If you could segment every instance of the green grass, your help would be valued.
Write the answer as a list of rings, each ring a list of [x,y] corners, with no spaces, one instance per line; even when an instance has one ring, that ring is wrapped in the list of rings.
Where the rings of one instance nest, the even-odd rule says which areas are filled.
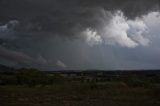
[[[129,86],[126,84],[122,82],[107,82],[102,84],[100,83],[74,83],[58,84],[48,85],[44,86],[38,85],[34,87],[30,87],[23,85],[24,86],[16,85],[10,85],[0,86],[0,106],[160,106],[160,85],[141,86],[137,87]]]

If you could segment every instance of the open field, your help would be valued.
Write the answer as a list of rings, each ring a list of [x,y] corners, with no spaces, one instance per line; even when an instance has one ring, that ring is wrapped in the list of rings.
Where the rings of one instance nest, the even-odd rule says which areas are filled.
[[[84,72],[86,73],[80,72],[78,73],[74,72],[68,73],[70,72],[56,72],[46,73],[35,70],[29,71],[30,70],[25,71],[24,69],[16,72],[5,72],[0,74],[0,106],[160,106],[160,82],[159,77],[160,79],[159,73],[152,73],[152,74],[144,72],[140,74],[130,73],[127,72],[121,73],[110,72],[106,73]]]
[[[110,83],[103,85],[96,85],[76,84],[72,84],[54,85],[50,86],[52,85],[42,87],[38,86],[34,87],[20,86],[1,86],[0,89],[0,102],[1,106],[159,106],[160,104],[160,86],[154,86],[154,88],[150,87],[146,88],[142,87],[129,87],[122,83],[116,83],[112,82],[114,83]]]

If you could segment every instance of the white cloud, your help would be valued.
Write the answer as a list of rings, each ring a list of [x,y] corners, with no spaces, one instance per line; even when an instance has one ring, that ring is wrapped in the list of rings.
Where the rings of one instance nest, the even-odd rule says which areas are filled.
[[[151,37],[160,37],[159,34],[160,36],[160,29],[159,31],[160,25],[160,13],[158,12],[150,12],[150,13],[144,16],[143,15],[143,19],[149,30],[148,34],[149,33],[151,35],[153,36]]]
[[[109,24],[108,24],[105,26],[103,31],[104,31],[102,36],[103,36],[105,43],[106,44],[115,45],[119,45],[125,47],[133,48],[139,45],[138,44],[138,43],[133,40],[128,36],[127,31],[130,30],[130,27],[128,23],[127,22],[126,16],[125,18],[123,14],[121,11],[119,11],[117,12],[111,17],[114,17],[110,20]]]
[[[7,24],[2,25],[0,27],[0,31],[4,31],[8,29]]]
[[[160,25],[160,13],[158,12],[151,12],[148,14],[143,16],[143,19],[146,24],[149,28],[154,28],[158,26]],[[158,28],[159,28],[160,27],[158,27]]]
[[[147,46],[156,39],[160,38],[160,29],[159,31],[160,23],[160,12],[150,12],[147,14],[141,17],[138,17],[134,19],[128,19],[124,16],[123,12],[119,11],[118,11],[114,14],[109,14],[113,17],[112,18],[109,23],[109,25],[107,21],[105,27],[103,28],[103,32],[101,35],[102,39],[104,39],[105,43],[106,44],[115,45],[119,45],[125,47],[133,48],[139,46]]]
[[[0,38],[3,39],[8,39],[12,40],[17,38],[17,37],[13,29],[17,26],[15,25],[18,25],[19,21],[15,20],[12,20],[8,22],[7,23],[0,26]]]
[[[67,68],[66,64],[64,64],[61,60],[57,60],[56,65],[61,68]]]
[[[135,41],[140,45],[145,46],[147,46],[149,43],[150,42],[149,39],[145,38],[148,36],[144,37],[146,33],[147,34],[148,33],[148,29],[143,19],[138,19],[138,18],[134,20],[128,20],[127,22],[130,28],[128,31],[128,35]]]
[[[39,63],[43,64],[47,64],[48,62],[47,61],[43,56],[39,55],[37,61]]]
[[[134,48],[138,46],[147,46],[152,42],[151,35],[152,37],[155,35],[159,35],[159,33],[156,33],[159,31],[160,23],[160,16],[159,12],[151,12],[141,17],[137,17],[134,19],[129,19],[126,17],[124,15],[122,11],[118,11],[114,13],[109,12],[107,11],[103,11],[104,17],[100,18],[102,22],[99,29],[97,30],[92,30],[91,28],[87,28],[86,30],[82,32],[83,38],[90,46],[92,46],[104,43],[104,44],[113,45],[118,45],[123,47]]]
[[[88,45],[92,46],[104,43],[104,44],[109,45],[117,45],[123,47],[134,48],[138,46],[148,46],[152,41],[152,39],[151,38],[159,36],[160,30],[159,32],[160,22],[160,13],[158,12],[151,12],[141,17],[138,17],[134,19],[129,19],[126,17],[124,15],[122,11],[118,11],[114,13],[113,13],[106,11],[105,10],[106,14],[105,17],[101,18],[102,22],[103,23],[101,23],[103,27],[99,28],[99,30],[93,30],[90,28],[88,28],[81,33],[81,36],[85,41]]]
[[[88,28],[84,31],[83,31],[81,35],[82,35],[82,37],[88,45],[92,46],[97,45],[101,43],[102,43],[102,39],[100,35],[95,31],[94,31],[90,28]]]

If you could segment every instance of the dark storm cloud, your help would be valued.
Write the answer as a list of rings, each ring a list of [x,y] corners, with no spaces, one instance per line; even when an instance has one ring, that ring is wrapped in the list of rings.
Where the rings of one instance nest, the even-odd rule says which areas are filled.
[[[109,11],[122,10],[124,13],[128,18],[133,18],[139,16],[155,9],[158,9],[159,5],[159,0],[66,0],[33,0],[0,0],[0,21],[1,23],[5,23],[11,20],[17,20],[21,23],[17,26],[16,30],[20,32],[43,32],[41,31],[47,32],[51,32],[53,36],[54,35],[63,35],[67,36],[76,35],[75,33],[79,32],[85,29],[86,28],[91,27],[97,29],[97,27],[100,22],[99,17],[103,17],[103,14],[100,13],[101,9],[104,9]]]
[[[15,64],[18,63],[16,64],[27,65],[32,65],[37,64],[42,65],[47,63],[47,61],[41,56],[40,56],[36,59],[37,58],[32,58],[32,57],[22,52],[14,50],[9,49],[2,46],[0,46],[0,58],[5,59],[11,62],[14,62]]]
[[[36,61],[29,56],[23,53],[12,50],[7,49],[1,46],[0,47],[0,57],[3,58],[7,59],[8,60],[20,63],[28,63],[26,64],[30,63],[34,63],[32,62]]]
[[[30,65],[40,67],[40,66],[45,67],[52,69],[58,67],[64,68],[83,69],[91,68],[100,69],[112,69],[121,67],[122,68],[131,66],[134,68],[138,66],[141,67],[141,63],[146,65],[145,60],[149,57],[154,56],[151,49],[147,49],[151,53],[145,56],[140,60],[134,57],[140,57],[146,52],[140,51],[142,52],[139,56],[139,49],[136,49],[134,44],[127,47],[133,47],[134,49],[132,50],[125,51],[126,48],[119,48],[119,49],[112,47],[104,45],[104,44],[91,47],[86,44],[79,39],[73,40],[64,39],[65,37],[70,38],[81,38],[81,32],[86,33],[90,36],[85,37],[84,35],[84,39],[89,39],[89,42],[94,44],[94,42],[90,42],[90,39],[94,41],[98,44],[102,39],[99,33],[104,26],[112,17],[117,10],[124,14],[119,17],[125,20],[121,23],[129,25],[126,21],[127,20],[142,16],[156,10],[159,10],[160,0],[0,0],[0,63],[2,60],[2,58],[16,63],[22,65],[26,66]],[[159,34],[159,26],[155,28],[151,28],[157,34]],[[115,26],[110,25],[109,28],[113,29],[113,32],[116,32]],[[160,54],[159,46],[154,48],[159,51],[156,52]],[[158,63],[157,53],[154,58]],[[149,60],[148,64],[152,63],[153,60]],[[125,54],[134,54],[128,56]],[[135,50],[137,52],[130,53]],[[105,14],[106,11],[109,14]],[[149,19],[154,20],[154,18],[152,18]],[[157,21],[153,22],[157,24]],[[117,38],[116,41],[120,41]],[[150,34],[152,37],[153,33]],[[125,61],[125,57],[127,57]],[[157,66],[159,67],[159,63]],[[155,15],[152,16],[156,17]]]

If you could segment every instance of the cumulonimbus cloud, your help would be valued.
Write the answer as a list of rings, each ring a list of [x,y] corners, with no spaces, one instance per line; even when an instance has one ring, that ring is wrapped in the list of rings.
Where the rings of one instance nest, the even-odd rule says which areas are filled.
[[[83,33],[83,38],[85,34],[85,40],[89,45],[93,46],[94,44],[96,45],[104,43],[104,44],[108,45],[112,45],[116,46],[117,45],[123,47],[134,48],[138,46],[148,46],[150,43],[151,42],[150,37],[150,31],[154,29],[150,29],[152,24],[147,24],[149,23],[145,20],[152,20],[149,18],[153,18],[156,20],[160,18],[158,16],[159,12],[154,12],[148,13],[148,14],[141,17],[137,17],[134,19],[129,19],[124,15],[122,11],[118,11],[112,14],[110,12],[106,11],[106,14],[108,14],[106,18],[110,17],[111,18],[110,20],[106,19],[106,24],[104,20],[103,22],[104,22],[102,27],[97,30],[93,31],[89,29],[85,30]]]
[[[135,42],[129,37],[128,36],[127,32],[130,28],[128,24],[126,19],[121,11],[116,12],[115,14],[113,14],[112,18],[109,23],[108,25],[107,23],[103,30],[104,31],[102,37],[103,35],[104,41],[105,39],[105,44],[118,45],[126,47],[136,47],[138,44]]]
[[[10,20],[15,19],[20,23],[16,27],[14,31],[19,33],[18,37],[25,36],[29,37],[29,35],[36,38],[38,34],[38,39],[43,39],[43,33],[45,33],[45,37],[50,35],[55,36],[55,35],[60,36],[70,37],[82,35],[83,38],[86,38],[85,42],[91,46],[95,45],[102,44],[102,40],[106,44],[110,44],[119,45],[125,47],[133,48],[139,45],[145,46],[149,44],[149,40],[142,34],[146,33],[145,22],[144,24],[143,19],[139,19],[142,21],[139,21],[135,18],[146,14],[151,11],[159,9],[159,0],[140,0],[142,1],[136,0],[124,0],[120,1],[114,0],[71,0],[69,3],[64,0],[53,0],[55,1],[47,0],[21,0],[11,1],[1,0],[0,7],[0,11],[1,15],[0,18],[3,24],[4,23]],[[97,13],[102,7],[106,11],[110,11],[110,14],[108,14],[106,26],[104,28],[100,27],[99,22],[102,14]],[[75,34],[74,29],[80,27],[85,30],[79,30],[76,31],[84,34]],[[134,31],[138,26],[141,31],[139,32]],[[18,22],[13,20],[11,25]],[[139,26],[139,22],[143,24],[143,26]],[[115,12],[116,10],[120,10],[119,12]],[[95,16],[95,14],[99,14],[99,16]],[[2,29],[7,26],[2,26]],[[7,33],[9,32],[4,32]],[[11,34],[14,35],[16,34]]]

